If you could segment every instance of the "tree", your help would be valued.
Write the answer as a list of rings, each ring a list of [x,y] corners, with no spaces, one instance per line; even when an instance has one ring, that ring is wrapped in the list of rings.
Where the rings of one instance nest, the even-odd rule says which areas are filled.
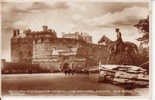
[[[140,21],[135,25],[134,25],[140,32],[141,34],[142,32],[143,36],[137,39],[139,41],[148,43],[149,41],[149,16],[145,19],[138,20]]]
[[[142,35],[143,33],[142,37],[136,39],[141,42],[139,48],[139,60],[140,66],[141,66],[149,70],[149,16],[145,19],[138,20],[140,21],[135,25],[134,26],[139,30]]]

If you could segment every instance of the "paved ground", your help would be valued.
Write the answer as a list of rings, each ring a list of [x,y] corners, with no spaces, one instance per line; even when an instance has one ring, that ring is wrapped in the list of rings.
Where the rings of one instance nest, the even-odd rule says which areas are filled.
[[[93,80],[90,80],[88,75],[84,74],[77,74],[73,76],[66,76],[62,73],[58,73],[54,74],[25,74],[7,75],[2,75],[2,94],[5,95],[94,95],[111,96],[136,95],[141,95],[139,94],[133,90],[128,91],[121,87],[107,83],[99,83]]]

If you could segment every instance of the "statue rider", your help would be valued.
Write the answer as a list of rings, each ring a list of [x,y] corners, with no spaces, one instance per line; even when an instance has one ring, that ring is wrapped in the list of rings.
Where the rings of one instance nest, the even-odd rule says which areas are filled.
[[[123,42],[122,38],[121,33],[119,30],[119,28],[116,28],[115,31],[117,35],[117,39],[113,44],[109,46],[110,48],[110,54],[108,58],[108,63],[110,61],[111,57],[115,55],[116,55],[119,51],[120,53],[123,48]]]
[[[119,28],[115,28],[117,29],[115,30],[117,34],[117,41],[115,42],[121,43],[122,42],[121,31],[120,33]]]
[[[121,31],[120,33],[119,28],[116,28],[115,30],[117,34],[117,41],[116,39],[115,44],[112,50],[113,53],[115,54],[119,52],[123,47],[122,48],[123,44],[122,46],[123,40],[122,41]]]
[[[119,30],[119,28],[115,28],[117,29],[115,30],[117,34],[117,38],[115,47],[116,53],[122,50],[120,49],[123,49],[123,42],[122,38],[121,33]]]

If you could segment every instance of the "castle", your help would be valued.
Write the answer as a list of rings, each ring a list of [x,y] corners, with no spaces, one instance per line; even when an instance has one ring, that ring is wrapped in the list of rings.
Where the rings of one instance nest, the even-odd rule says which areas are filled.
[[[21,63],[38,64],[43,67],[47,69],[55,70],[59,68],[64,64],[67,63],[72,67],[76,66],[81,67],[86,66],[86,58],[79,55],[83,55],[80,53],[82,53],[80,48],[85,47],[89,47],[87,46],[92,45],[91,43],[92,39],[91,36],[87,35],[83,35],[76,32],[71,34],[64,34],[62,38],[58,38],[56,33],[55,30],[50,29],[49,30],[47,26],[43,26],[43,30],[41,31],[32,31],[29,29],[24,31],[24,36],[22,37],[20,32],[19,29],[17,29],[13,30],[13,36],[11,39],[11,61],[17,63]]]

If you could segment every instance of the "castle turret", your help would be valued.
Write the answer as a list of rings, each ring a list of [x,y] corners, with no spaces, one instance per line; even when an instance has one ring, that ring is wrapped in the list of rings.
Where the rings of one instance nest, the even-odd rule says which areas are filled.
[[[19,36],[20,34],[20,30],[18,29],[14,29],[13,32],[13,37]]]
[[[13,37],[16,37],[17,33],[16,35],[16,30],[14,28],[13,33]]]
[[[20,34],[20,30],[18,29],[16,29],[16,34],[19,35]]]
[[[5,59],[1,59],[1,67],[2,71],[5,66],[6,60]]]
[[[25,30],[23,32],[25,35],[27,37],[31,35],[31,30],[29,29]]]
[[[42,26],[43,28],[44,33],[45,32],[48,31],[48,26],[44,26],[46,25]]]

